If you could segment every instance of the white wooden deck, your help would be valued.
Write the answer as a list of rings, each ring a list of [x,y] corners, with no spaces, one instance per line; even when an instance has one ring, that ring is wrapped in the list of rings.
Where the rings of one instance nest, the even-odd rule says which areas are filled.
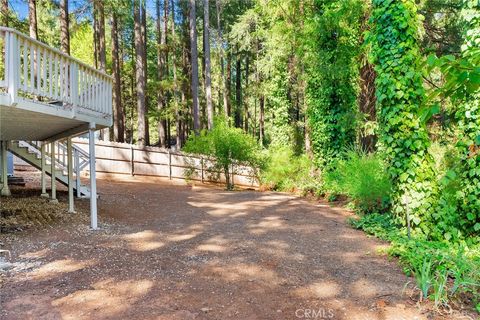
[[[7,181],[6,157],[9,150],[38,168],[42,171],[42,195],[50,198],[52,202],[58,202],[56,195],[56,181],[67,183],[69,191],[69,212],[74,212],[74,204],[73,197],[75,181],[73,171],[77,171],[76,188],[79,195],[79,169],[82,165],[79,161],[79,153],[72,144],[71,136],[89,131],[89,152],[84,154],[90,166],[90,190],[82,193],[90,195],[91,227],[97,230],[97,204],[94,131],[112,125],[112,77],[87,65],[76,59],[12,29],[0,27],[0,159],[2,186],[0,195],[9,197],[10,193]],[[50,196],[46,191],[45,178],[48,172],[51,178]],[[67,152],[67,159],[61,157],[61,148]],[[46,169],[48,159],[50,163],[50,170]],[[66,138],[68,143],[58,142]]]
[[[90,124],[95,124],[96,130],[112,125],[112,77],[83,63],[76,59],[12,29],[0,27],[0,43],[2,48],[0,62],[0,140],[46,140],[50,141],[87,131]]]

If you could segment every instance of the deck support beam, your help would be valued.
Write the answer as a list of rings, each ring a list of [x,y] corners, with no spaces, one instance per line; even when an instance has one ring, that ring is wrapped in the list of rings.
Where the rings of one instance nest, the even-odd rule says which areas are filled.
[[[49,196],[46,190],[46,156],[45,154],[46,150],[46,146],[45,142],[42,142],[41,147],[41,191],[41,197],[43,197],[48,198]]]
[[[8,168],[7,159],[7,141],[0,141],[1,145],[1,158],[2,186],[1,193],[0,191],[1,196],[11,196],[11,193],[8,184],[8,177],[7,166]]]
[[[55,147],[55,142],[52,142],[51,145],[51,198],[50,202],[54,203],[58,203],[58,201],[56,197],[56,169],[55,164],[56,160]]]
[[[73,187],[74,183],[73,176],[73,167],[72,146],[72,140],[70,136],[67,140],[67,159],[68,165],[67,163],[68,169],[67,167],[68,175],[68,189],[69,207],[68,212],[70,213],[74,213],[74,194]]]
[[[89,139],[90,173],[90,189],[91,187],[90,196],[90,204],[91,226],[91,230],[98,230],[97,211],[97,195],[96,180],[95,147],[95,131],[96,127],[95,123],[90,123],[89,130]]]

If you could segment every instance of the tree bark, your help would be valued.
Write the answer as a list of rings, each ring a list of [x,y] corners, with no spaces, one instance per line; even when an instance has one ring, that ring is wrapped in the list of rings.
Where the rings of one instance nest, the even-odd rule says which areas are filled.
[[[229,99],[227,87],[227,81],[225,73],[224,59],[223,40],[221,24],[221,9],[220,0],[216,0],[217,22],[218,29],[219,45],[219,56],[221,69],[221,73],[223,100],[223,109],[224,113],[228,118],[229,113],[229,109],[228,105],[229,103],[228,99]]]
[[[104,5],[102,0],[94,0],[94,17],[97,21],[98,41],[98,68],[102,71],[106,72],[106,60],[105,37],[105,24]]]
[[[204,0],[204,46],[205,50],[204,54],[205,58],[205,88],[207,108],[207,126],[210,131],[213,127],[214,113],[212,101],[211,75],[211,67],[210,44],[209,21],[209,0]]]
[[[149,125],[148,110],[149,102],[149,97],[147,93],[148,74],[147,63],[147,37],[146,2],[148,0],[143,0],[141,3],[141,18],[142,22],[141,27],[141,31],[143,39],[143,43],[144,47],[142,58],[144,74],[145,90],[145,144],[150,145]]]
[[[243,103],[244,113],[243,118],[244,116],[244,123],[243,128],[244,126],[244,132],[248,134],[250,116],[248,108],[248,100],[244,99]],[[245,69],[245,90],[248,95],[248,88],[249,82],[248,84],[249,74],[249,58],[248,54],[246,58]]]
[[[181,118],[178,101],[178,89],[177,78],[176,55],[176,48],[175,25],[175,4],[174,0],[171,0],[171,5],[172,25],[171,29],[172,35],[172,39],[171,39],[173,46],[172,59],[173,85],[173,96],[175,113],[176,125],[176,147],[178,151],[182,147],[181,132]]]
[[[146,146],[146,110],[145,89],[146,85],[145,80],[145,74],[143,58],[144,54],[144,39],[142,34],[141,9],[140,0],[134,0],[133,4],[134,6],[134,30],[135,46],[136,50],[135,54],[136,58],[136,68],[137,110],[138,114],[137,135],[137,144],[142,147]]]
[[[239,55],[237,55],[235,75],[236,81],[235,91],[236,99],[235,120],[235,126],[239,128],[242,128],[242,102],[241,81],[241,59]]]
[[[260,104],[259,119],[259,137],[260,145],[263,146],[264,144],[264,117],[265,107],[264,109],[265,102],[265,98],[263,94],[261,94],[259,104]]]
[[[60,15],[61,47],[61,51],[69,55],[70,55],[70,45],[69,24],[69,17],[68,0],[60,0]]]
[[[231,88],[232,84],[231,73],[232,75],[231,68],[231,55],[230,52],[227,56],[226,75],[226,83],[225,83],[227,99],[227,114],[226,112],[227,117],[231,117],[231,99],[230,101],[231,93]]]
[[[161,85],[161,81],[163,80],[164,68],[165,63],[164,60],[164,50],[166,39],[166,30],[164,29],[164,25],[161,18],[161,9],[160,0],[156,0],[157,28],[157,79]],[[166,148],[166,122],[163,116],[163,114],[165,107],[165,102],[163,89],[160,87],[157,96],[157,108],[160,114],[158,125],[159,143],[159,147]],[[165,11],[165,5],[164,8]]]
[[[124,135],[124,113],[122,101],[121,90],[121,71],[119,51],[118,28],[118,18],[115,10],[112,14],[111,23],[112,54],[113,70],[113,116],[114,120],[113,133],[113,138],[115,142],[125,142]]]
[[[106,50],[105,37],[105,22],[104,5],[103,0],[94,0],[94,18],[96,21],[96,27],[97,51],[97,59],[98,67],[101,71],[106,72]],[[106,141],[110,140],[110,131],[108,127],[100,131],[100,138]],[[67,1],[63,0],[61,1]]]
[[[189,16],[190,32],[191,54],[192,77],[191,81],[192,103],[193,115],[194,131],[196,135],[199,135],[200,131],[199,102],[198,95],[199,78],[198,77],[198,55],[197,42],[196,19],[196,15],[195,0],[189,0],[189,6],[190,12]]]
[[[36,4],[36,0],[30,0],[28,1],[29,7],[29,34],[31,38],[38,39],[38,32],[37,19]]]

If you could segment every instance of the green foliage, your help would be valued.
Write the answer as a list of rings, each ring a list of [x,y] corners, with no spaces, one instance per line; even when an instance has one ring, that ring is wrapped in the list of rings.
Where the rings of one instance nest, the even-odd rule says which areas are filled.
[[[450,99],[452,103],[456,106],[453,117],[458,127],[458,137],[456,145],[457,156],[442,180],[442,195],[440,199],[438,211],[434,216],[437,220],[436,227],[439,236],[447,239],[474,236],[480,236],[480,106],[480,70],[478,66],[480,62],[480,16],[477,5],[471,1],[466,1],[466,18],[469,28],[465,35],[465,42],[461,57],[446,56],[439,58],[431,55],[428,59],[429,71],[438,69],[446,79],[445,84],[430,95],[431,100],[441,97]]]
[[[94,65],[94,44],[93,40],[94,36],[93,33],[93,29],[89,21],[82,21],[73,28],[74,32],[72,32],[70,41],[71,43],[71,55],[85,63],[90,65]]]
[[[260,175],[260,180],[264,188],[272,190],[285,191],[296,191],[307,185],[310,180],[309,177],[311,176],[313,168],[313,162],[305,155],[296,156],[289,147],[278,147],[269,149],[266,157],[265,166]]]
[[[393,212],[401,216],[406,213],[402,198],[407,197],[410,211],[410,217],[418,231],[429,233],[431,216],[435,203],[436,187],[435,180],[436,176],[433,167],[433,160],[427,149],[429,145],[428,133],[420,116],[419,111],[425,94],[422,83],[422,76],[419,70],[420,62],[420,57],[418,45],[418,19],[415,2],[411,0],[394,1],[390,0],[373,0],[373,9],[371,19],[372,30],[367,35],[368,42],[371,46],[371,59],[377,73],[376,84],[377,110],[379,121],[381,151],[385,156],[388,166],[388,171],[393,184]]]
[[[365,9],[365,1],[331,1],[317,0],[315,3],[316,9],[314,18],[309,22],[309,28],[307,82],[307,98],[309,124],[311,128],[311,139],[314,152],[320,166],[328,165],[331,161],[344,155],[347,148],[354,145],[356,137],[357,125],[355,120],[358,109],[357,103],[359,66],[357,60],[360,53],[361,30],[360,25]]]
[[[256,142],[252,137],[243,133],[241,129],[231,127],[221,118],[217,118],[213,129],[209,131],[203,131],[199,136],[192,135],[188,140],[183,149],[186,152],[205,155],[212,158],[217,169],[221,169],[225,175],[227,184],[227,189],[232,189],[234,186],[230,178],[231,176],[232,165],[246,165],[255,168],[261,165],[260,151]]]
[[[444,304],[450,299],[465,295],[474,300],[474,304],[480,302],[480,245],[479,241],[470,243],[426,240],[423,236],[415,236],[409,240],[403,229],[398,228],[397,218],[389,214],[370,214],[362,216],[359,220],[351,220],[352,226],[391,242],[391,246],[386,250],[390,255],[399,257],[406,273],[414,276],[423,297],[431,297],[437,306]]]
[[[382,161],[378,155],[354,151],[349,151],[345,159],[338,160],[332,164],[333,169],[324,173],[324,189],[329,193],[347,195],[353,202],[356,208],[361,212],[368,213],[385,211],[388,207],[390,196],[391,186],[390,181]]]

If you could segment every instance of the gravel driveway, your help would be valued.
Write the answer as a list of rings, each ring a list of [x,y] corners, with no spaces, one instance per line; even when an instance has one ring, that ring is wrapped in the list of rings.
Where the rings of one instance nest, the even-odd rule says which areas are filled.
[[[191,186],[159,180],[136,178],[122,181],[98,180],[101,231],[88,230],[88,218],[85,213],[53,227],[0,236],[0,240],[11,253],[15,268],[10,271],[1,288],[0,319],[268,319],[427,319],[408,296],[405,286],[409,280],[402,273],[398,263],[376,253],[381,243],[350,227],[346,221],[349,214],[341,210],[286,194],[254,191],[228,192],[216,187]],[[88,200],[76,201],[80,211],[88,212]]]

